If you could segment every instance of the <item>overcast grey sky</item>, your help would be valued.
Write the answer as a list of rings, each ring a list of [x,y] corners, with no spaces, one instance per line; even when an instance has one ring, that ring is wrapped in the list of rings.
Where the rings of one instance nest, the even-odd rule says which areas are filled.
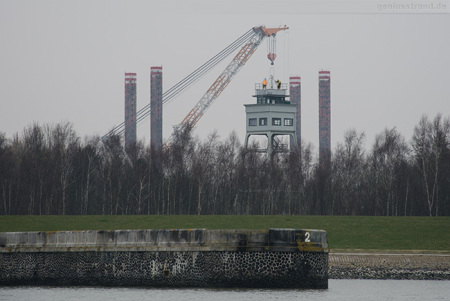
[[[163,91],[168,89],[254,26],[264,25],[268,27],[289,26],[289,32],[278,34],[278,57],[275,64],[275,75],[286,83],[290,75],[300,75],[302,79],[302,138],[318,147],[318,70],[331,70],[332,146],[341,141],[346,130],[353,128],[366,133],[366,148],[371,148],[375,135],[387,128],[397,127],[409,142],[415,125],[424,113],[433,118],[438,112],[450,117],[450,1],[256,1],[252,0],[86,1],[18,1],[0,0],[0,130],[10,137],[35,121],[42,124],[68,121],[73,123],[78,135],[102,135],[124,120],[124,72],[137,72],[138,109],[150,101],[149,70],[151,66],[163,66]],[[253,102],[254,85],[270,74],[270,62],[266,59],[267,47],[265,41],[198,124],[195,133],[204,138],[216,128],[223,140],[235,129],[243,141],[245,134],[245,110],[243,104]],[[178,124],[230,61],[230,57],[186,93],[164,106],[164,137],[169,138],[173,125]],[[138,126],[138,138],[149,142],[149,119]]]

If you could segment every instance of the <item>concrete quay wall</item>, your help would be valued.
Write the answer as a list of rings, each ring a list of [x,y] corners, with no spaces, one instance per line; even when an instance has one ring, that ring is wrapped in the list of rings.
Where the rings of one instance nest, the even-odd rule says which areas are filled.
[[[278,287],[301,288],[328,288],[328,248],[325,230],[287,229],[251,230],[229,230],[183,229],[181,230],[139,230],[93,231],[29,232],[0,233],[0,285],[95,285],[118,286],[183,287]]]

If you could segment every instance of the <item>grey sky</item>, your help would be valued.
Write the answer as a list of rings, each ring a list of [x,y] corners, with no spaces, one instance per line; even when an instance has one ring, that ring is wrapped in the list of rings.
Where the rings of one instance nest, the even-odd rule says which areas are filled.
[[[278,57],[275,64],[275,75],[286,83],[290,75],[300,75],[302,79],[302,138],[318,147],[318,70],[331,70],[332,146],[341,141],[346,130],[354,128],[367,134],[366,148],[370,148],[375,135],[387,128],[396,127],[409,142],[414,127],[424,113],[433,118],[438,112],[450,117],[450,2],[446,1],[227,1],[180,0],[158,1],[0,1],[0,130],[10,137],[34,121],[44,123],[72,122],[79,136],[102,135],[124,120],[124,72],[137,72],[138,109],[150,101],[149,66],[163,66],[163,92],[169,88],[254,26],[278,27],[286,24],[291,30],[278,35]],[[254,85],[269,75],[270,69],[265,41],[198,124],[195,133],[204,138],[216,128],[223,140],[235,129],[243,142],[245,133],[245,113],[243,104],[253,102]],[[170,137],[172,126],[179,123],[232,58],[232,56],[187,92],[164,107],[164,138]],[[149,141],[149,119],[138,126],[138,137]]]

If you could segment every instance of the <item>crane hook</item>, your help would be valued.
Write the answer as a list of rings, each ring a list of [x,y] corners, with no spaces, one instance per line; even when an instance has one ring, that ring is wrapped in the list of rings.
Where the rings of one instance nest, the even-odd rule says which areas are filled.
[[[273,34],[269,36],[268,41],[268,54],[267,56],[270,61],[271,61],[271,65],[274,65],[274,61],[276,58],[277,57],[276,52],[276,36],[277,35]]]

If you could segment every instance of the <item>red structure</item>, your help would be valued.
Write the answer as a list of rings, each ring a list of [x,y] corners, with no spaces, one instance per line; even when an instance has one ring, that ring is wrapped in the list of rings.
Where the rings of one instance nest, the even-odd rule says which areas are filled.
[[[296,104],[297,108],[296,113],[296,122],[295,126],[297,141],[293,141],[291,138],[291,149],[295,146],[299,146],[301,141],[301,77],[299,76],[294,76],[290,77],[290,100],[291,104]]]
[[[132,146],[136,143],[136,104],[137,106],[136,99],[136,73],[125,73],[125,150]]]
[[[331,161],[331,110],[330,87],[330,71],[319,71],[319,160],[321,164],[327,163]]]
[[[156,151],[162,149],[162,104],[163,100],[162,93],[162,67],[151,67],[151,80],[150,84],[151,88],[150,111],[150,128],[151,136],[150,138],[151,148]]]

